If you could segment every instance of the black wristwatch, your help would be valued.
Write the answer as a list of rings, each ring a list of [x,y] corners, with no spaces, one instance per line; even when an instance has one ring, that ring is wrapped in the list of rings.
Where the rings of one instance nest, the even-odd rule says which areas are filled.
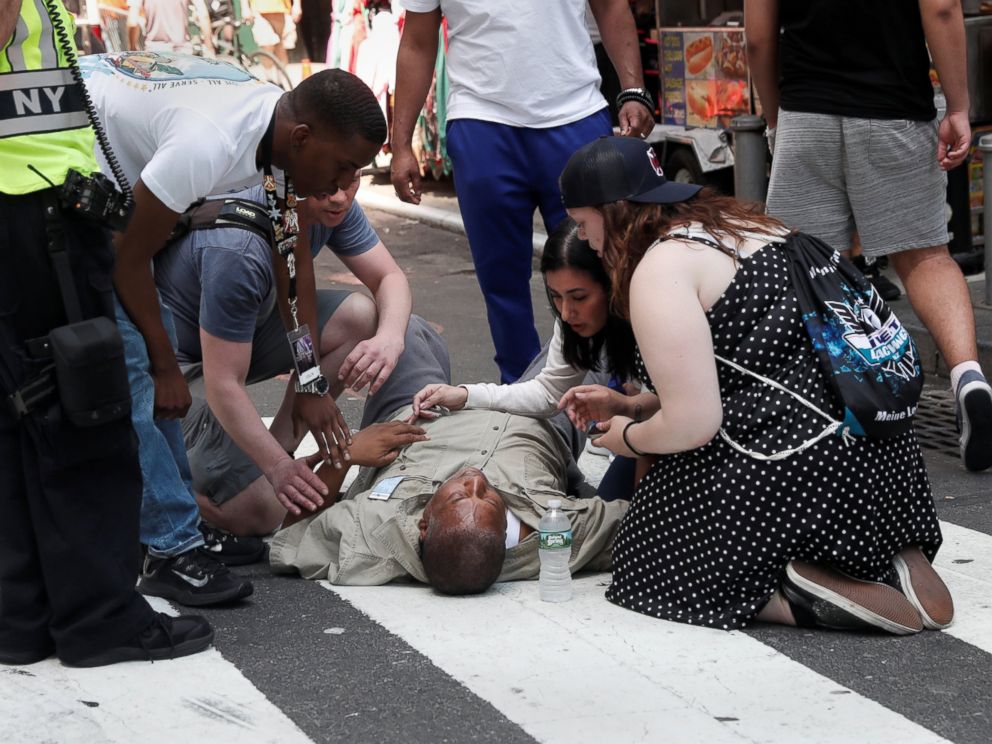
[[[297,380],[295,384],[295,389],[297,393],[312,394],[322,397],[328,394],[330,388],[328,380],[322,375],[318,375],[318,377],[303,385]]]

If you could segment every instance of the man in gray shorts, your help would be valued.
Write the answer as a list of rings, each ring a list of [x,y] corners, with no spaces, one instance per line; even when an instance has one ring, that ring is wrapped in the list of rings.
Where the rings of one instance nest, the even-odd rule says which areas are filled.
[[[966,159],[971,137],[965,39],[961,4],[956,0],[877,0],[868,4],[854,0],[817,0],[789,4],[778,0],[745,0],[750,67],[764,110],[774,157],[767,203],[768,213],[845,251],[851,248],[853,232],[858,231],[866,257],[887,257],[904,285],[915,312],[930,331],[950,370],[959,415],[962,462],[968,470],[979,471],[992,467],[992,392],[980,368],[970,293],[960,269],[949,254],[945,210],[946,173]],[[929,72],[931,55],[946,98],[946,112],[938,124]]]
[[[267,534],[280,525],[287,513],[316,508],[324,495],[293,471],[293,454],[305,430],[291,418],[296,387],[290,379],[276,419],[267,430],[247,393],[246,385],[290,373],[295,367],[279,305],[273,269],[273,252],[266,240],[246,227],[228,227],[194,230],[156,257],[155,280],[163,301],[173,312],[177,334],[177,357],[190,384],[194,401],[182,425],[192,473],[193,488],[205,522],[239,536]],[[327,245],[372,293],[374,301],[364,294],[341,290],[318,290],[317,307],[321,373],[329,380],[328,394],[337,397],[346,385],[358,390],[368,384],[373,392],[387,380],[402,351],[411,304],[410,286],[354,199],[359,183],[357,175],[353,184],[332,196],[300,202],[301,221],[312,223],[310,237],[314,252]],[[265,203],[261,187],[242,194],[255,203]]]

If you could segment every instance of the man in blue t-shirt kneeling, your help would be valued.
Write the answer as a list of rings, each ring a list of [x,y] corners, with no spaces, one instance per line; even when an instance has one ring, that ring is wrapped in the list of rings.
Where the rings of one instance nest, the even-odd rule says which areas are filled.
[[[299,515],[300,508],[283,495],[293,486],[292,457],[306,429],[291,419],[296,386],[291,378],[273,423],[267,430],[247,392],[245,386],[291,372],[295,367],[280,304],[273,265],[274,253],[266,240],[247,228],[229,227],[193,231],[155,257],[155,281],[163,303],[173,313],[177,335],[177,359],[187,375],[194,401],[182,425],[191,468],[193,488],[205,522],[238,536],[269,534],[281,524],[288,510]],[[329,383],[328,394],[337,397],[345,386],[375,393],[388,378],[404,348],[404,337],[411,310],[411,294],[406,278],[353,199],[361,181],[357,175],[351,186],[323,199],[312,198],[299,202],[301,225],[310,225],[310,241],[315,257],[326,244],[373,295],[345,290],[318,290],[316,342],[319,338],[320,370]],[[261,186],[238,195],[263,205],[266,200]],[[306,483],[299,483],[299,492],[305,496]],[[315,509],[320,497],[309,495]]]

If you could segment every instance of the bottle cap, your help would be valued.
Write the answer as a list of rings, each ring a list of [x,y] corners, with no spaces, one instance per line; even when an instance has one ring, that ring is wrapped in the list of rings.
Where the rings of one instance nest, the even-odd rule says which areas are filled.
[[[553,498],[548,500],[548,509],[556,509],[561,508],[561,500],[557,498]]]

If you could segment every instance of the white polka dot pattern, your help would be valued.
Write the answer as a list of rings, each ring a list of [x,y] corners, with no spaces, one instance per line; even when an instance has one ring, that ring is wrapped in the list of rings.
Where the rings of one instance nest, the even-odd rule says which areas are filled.
[[[792,559],[827,563],[853,576],[868,580],[890,579],[892,556],[907,545],[920,545],[932,559],[942,538],[916,433],[910,432],[884,441],[858,438],[848,447],[839,437],[827,437],[806,451],[780,461],[763,462],[738,453],[718,437],[699,449],[662,457],[641,482],[619,530],[614,547],[614,578],[606,597],[616,604],[659,618],[726,629],[741,628],[757,614],[777,586],[784,567]],[[771,244],[744,260],[732,284],[708,314],[715,352],[800,394],[826,412],[838,417],[841,410],[819,367],[801,319],[783,252]],[[822,430],[822,420],[792,398],[724,365],[718,365],[725,429],[736,440],[751,450],[769,453],[797,445]],[[651,383],[638,351],[636,362],[639,374],[650,387]]]

